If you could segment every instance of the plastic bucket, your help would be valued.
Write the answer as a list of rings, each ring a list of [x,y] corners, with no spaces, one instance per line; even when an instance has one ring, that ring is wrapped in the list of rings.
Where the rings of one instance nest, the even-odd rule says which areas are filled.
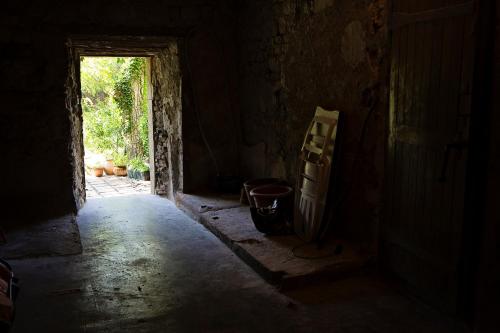
[[[278,178],[256,178],[258,179],[254,179],[246,181],[243,185],[248,201],[251,207],[255,207],[255,202],[254,204],[253,200],[250,195],[251,190],[252,190],[257,187],[275,184],[277,184],[285,181]]]
[[[283,185],[274,184],[272,185],[268,185],[256,187],[250,191],[250,196],[253,200],[256,208],[266,208],[272,206],[276,199],[283,198],[291,195],[293,191],[291,187]]]

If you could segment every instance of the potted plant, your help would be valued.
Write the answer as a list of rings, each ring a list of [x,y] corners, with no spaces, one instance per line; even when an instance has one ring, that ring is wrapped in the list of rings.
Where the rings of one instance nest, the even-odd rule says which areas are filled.
[[[127,167],[128,159],[127,155],[123,154],[115,154],[113,160],[114,164],[113,173],[117,176],[127,176]]]
[[[107,175],[114,175],[114,170],[113,172],[114,165],[113,158],[109,157],[105,159],[107,160],[106,161],[104,165],[104,171],[106,174]]]
[[[96,164],[92,166],[92,170],[95,177],[102,177],[104,172],[104,167],[100,164]]]
[[[135,158],[131,160],[130,161],[128,165],[128,174],[129,178],[130,178],[149,181],[150,179],[149,165],[139,158]]]

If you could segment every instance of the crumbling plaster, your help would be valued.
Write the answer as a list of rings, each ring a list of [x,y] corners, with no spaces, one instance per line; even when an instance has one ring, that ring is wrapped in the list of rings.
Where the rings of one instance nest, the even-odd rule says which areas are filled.
[[[152,119],[153,157],[154,170],[153,177],[153,186],[155,194],[165,195],[172,200],[175,192],[182,189],[183,178],[182,169],[183,144],[182,137],[182,118],[181,95],[181,77],[178,47],[177,43],[173,43],[169,47],[163,50],[157,55],[152,58],[152,86],[153,92],[152,111],[153,115]]]
[[[242,169],[249,177],[266,176],[282,177],[294,182],[298,151],[307,126],[313,115],[316,106],[343,111],[345,115],[344,131],[341,140],[341,158],[337,168],[340,180],[336,188],[338,197],[328,205],[335,211],[337,231],[358,240],[375,240],[377,225],[380,214],[383,182],[385,134],[385,121],[387,112],[388,78],[388,49],[387,4],[385,0],[335,1],[276,0],[272,1],[247,1],[241,11],[239,31],[240,49],[240,87],[242,130]],[[365,139],[360,143],[365,121],[366,125]]]

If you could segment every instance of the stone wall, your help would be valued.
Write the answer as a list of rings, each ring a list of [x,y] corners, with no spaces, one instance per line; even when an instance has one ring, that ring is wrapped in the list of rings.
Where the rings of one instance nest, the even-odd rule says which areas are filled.
[[[194,28],[181,43],[181,64],[183,75],[183,109],[189,110],[190,114],[183,117],[183,138],[192,144],[185,145],[184,158],[184,191],[190,191],[202,187],[214,187],[216,175],[227,176],[239,175],[239,121],[237,55],[236,48],[238,44],[236,33],[236,22],[231,22],[220,16],[214,16],[210,23],[211,29]]]
[[[153,96],[152,106],[153,120],[152,126],[153,134],[153,151],[151,152],[154,158],[153,185],[156,194],[165,195],[172,200],[176,191],[181,190],[182,183],[182,149],[183,145],[182,136],[181,77],[177,42],[171,45],[153,58],[151,67]]]
[[[176,0],[132,2],[91,0],[86,2],[63,1],[52,2],[12,1],[3,2],[0,15],[0,97],[2,101],[0,129],[1,164],[1,201],[11,208],[8,213],[15,215],[27,212],[26,207],[31,207],[30,211],[39,216],[44,209],[51,215],[75,210],[82,201],[76,197],[82,194],[83,189],[73,189],[81,170],[75,170],[74,144],[78,138],[71,128],[79,118],[71,116],[72,105],[66,105],[66,83],[75,84],[67,80],[70,64],[67,43],[68,37],[76,35],[97,36],[184,36],[196,26],[200,30],[223,29],[214,33],[224,35],[233,31],[234,9],[225,1]],[[206,57],[203,67],[210,66],[220,67],[218,56]],[[199,156],[186,156],[194,162],[206,153],[202,146]],[[195,46],[191,52],[204,54],[205,50]],[[200,76],[199,80],[210,82],[210,78]],[[193,72],[197,72],[199,68],[193,65]],[[222,27],[226,23],[231,24],[230,28]],[[212,94],[218,96],[219,92],[214,90]],[[228,160],[235,160],[233,156],[228,156]],[[195,126],[190,131],[197,131]]]
[[[68,74],[66,84],[66,108],[69,114],[70,128],[70,163],[73,173],[72,181],[73,197],[76,209],[81,208],[85,201],[86,192],[85,185],[84,154],[83,131],[83,117],[80,103],[81,99],[80,64],[80,60],[78,55],[71,46],[68,50]]]
[[[381,204],[385,138],[385,122],[387,111],[388,67],[387,6],[385,0],[348,1],[344,0],[287,0],[264,1],[244,1],[240,19],[240,69],[241,121],[242,125],[241,144],[242,171],[248,177],[275,176],[294,181],[297,156],[304,134],[317,106],[342,111],[345,115],[345,125],[341,141],[341,154],[338,169],[340,178],[337,197],[330,205],[338,208],[335,215],[337,231],[358,240],[374,240]],[[365,122],[366,134],[364,141],[360,142]]]

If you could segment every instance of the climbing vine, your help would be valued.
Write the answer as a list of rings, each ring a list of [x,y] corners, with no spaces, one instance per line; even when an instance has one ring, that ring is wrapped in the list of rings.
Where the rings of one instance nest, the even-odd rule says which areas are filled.
[[[115,83],[114,88],[114,98],[118,106],[124,112],[124,124],[126,132],[130,139],[130,152],[137,157],[146,157],[148,153],[147,120],[146,88],[145,73],[146,62],[144,58],[132,58],[124,68],[119,78]]]
[[[108,155],[117,154],[125,154],[132,158],[148,159],[148,127],[147,104],[146,62],[146,58],[83,58],[81,66],[82,104],[84,123],[84,138],[86,148],[94,152]]]

